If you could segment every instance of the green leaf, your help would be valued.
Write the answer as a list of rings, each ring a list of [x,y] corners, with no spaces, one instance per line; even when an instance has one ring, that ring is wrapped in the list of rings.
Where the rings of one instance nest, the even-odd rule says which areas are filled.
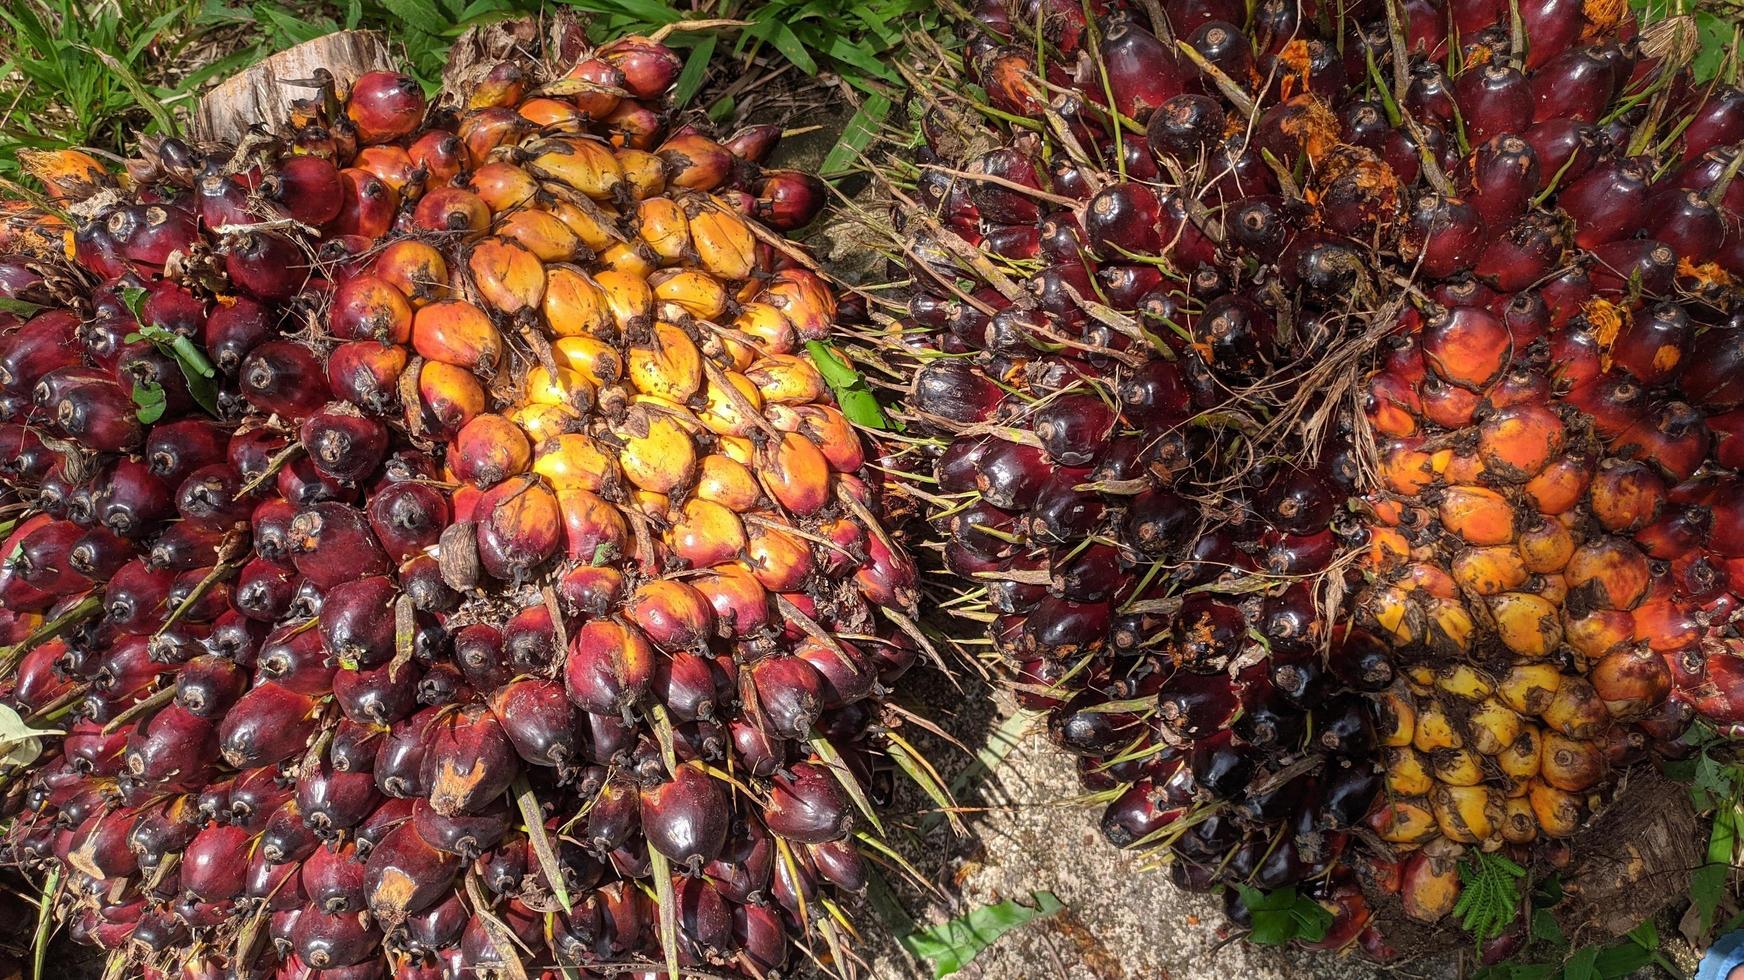
[[[889,423],[878,402],[861,375],[831,348],[819,341],[807,341],[807,349],[812,361],[831,388],[845,417],[856,424],[881,431],[888,430]]]
[[[1463,927],[1472,934],[1475,942],[1481,944],[1500,935],[1517,918],[1522,899],[1521,884],[1527,873],[1524,868],[1498,853],[1478,852],[1460,863],[1458,869],[1462,884],[1461,895],[1453,911]]]
[[[1599,980],[1595,965],[1599,951],[1597,947],[1585,947],[1574,952],[1564,961],[1562,973],[1565,980]]]
[[[8,297],[0,297],[0,313],[6,313],[21,317],[28,317],[45,308],[40,305]]]
[[[818,66],[804,44],[791,28],[784,23],[769,21],[772,26],[768,33],[767,39],[772,46],[808,76],[815,76],[818,71]]]
[[[1010,900],[972,910],[952,920],[902,937],[902,944],[915,956],[931,963],[935,980],[954,974],[1000,937],[1012,930],[1060,911],[1064,906],[1051,892],[1037,891],[1030,896],[1033,906]]]
[[[1691,902],[1700,914],[1702,931],[1706,932],[1712,925],[1714,914],[1727,891],[1727,880],[1737,841],[1737,809],[1730,805],[1718,808],[1714,815],[1707,855],[1707,863],[1692,874],[1690,889]]]
[[[880,95],[870,95],[863,101],[861,106],[844,128],[842,135],[825,159],[819,169],[820,175],[827,178],[838,176],[849,167],[877,133],[892,106],[888,98]]]
[[[143,424],[152,424],[162,418],[167,406],[167,398],[162,387],[154,382],[143,385],[135,382],[132,392],[132,399],[137,407],[136,416]]]
[[[1281,945],[1288,942],[1295,937],[1296,922],[1289,913],[1281,911],[1252,911],[1252,926],[1248,939],[1256,945]]]
[[[408,25],[428,34],[438,35],[443,33],[451,26],[448,20],[431,0],[379,0],[383,7],[404,21]]]
[[[687,105],[696,94],[706,77],[708,67],[720,37],[716,34],[710,33],[704,35],[692,48],[674,87],[673,104],[680,107]]]

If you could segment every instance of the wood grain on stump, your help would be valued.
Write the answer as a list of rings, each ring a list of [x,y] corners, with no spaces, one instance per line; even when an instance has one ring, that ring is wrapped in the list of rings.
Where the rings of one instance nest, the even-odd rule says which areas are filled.
[[[197,140],[235,143],[256,124],[276,131],[287,125],[289,105],[295,100],[312,98],[318,90],[301,83],[314,77],[319,68],[330,72],[343,92],[363,72],[394,67],[384,40],[371,31],[342,31],[319,37],[278,53],[222,82],[200,100],[192,129]]]

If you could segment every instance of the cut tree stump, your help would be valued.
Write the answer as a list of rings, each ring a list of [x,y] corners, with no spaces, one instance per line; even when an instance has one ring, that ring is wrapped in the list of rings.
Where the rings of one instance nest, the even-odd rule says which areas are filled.
[[[317,94],[313,87],[294,83],[314,78],[318,69],[328,70],[344,92],[357,77],[369,71],[394,68],[386,44],[379,34],[369,31],[342,31],[319,37],[278,53],[222,82],[200,100],[191,131],[196,140],[236,143],[257,123],[275,131],[288,124],[290,103],[299,99],[307,99]]]

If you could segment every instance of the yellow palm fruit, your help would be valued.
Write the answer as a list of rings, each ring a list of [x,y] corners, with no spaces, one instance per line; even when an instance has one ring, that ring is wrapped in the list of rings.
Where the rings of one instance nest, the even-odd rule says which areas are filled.
[[[1366,598],[1364,609],[1378,629],[1402,645],[1413,645],[1421,642],[1424,628],[1422,611],[1410,596],[1410,590],[1399,585],[1391,585],[1375,589]]]
[[[729,329],[721,329],[712,323],[705,323],[704,327],[708,332],[703,345],[704,352],[712,359],[733,371],[742,372],[749,368],[763,352],[762,348],[743,335]]]
[[[564,406],[552,404],[530,404],[511,409],[509,416],[526,434],[530,442],[536,449],[550,439],[575,430],[582,422],[581,417]]]
[[[681,205],[669,198],[656,196],[643,199],[637,204],[637,235],[658,258],[662,265],[675,265],[685,260],[690,252],[689,223]]]
[[[1502,818],[1499,825],[1503,839],[1512,844],[1526,844],[1536,840],[1538,833],[1538,823],[1529,798],[1525,794],[1515,797],[1504,799]]]
[[[719,503],[738,513],[746,513],[759,505],[763,498],[762,491],[751,471],[743,464],[718,453],[703,456],[699,463],[697,484],[694,491],[697,497]]]
[[[667,494],[639,488],[634,488],[628,495],[628,505],[632,511],[639,512],[656,521],[666,521],[670,519],[671,500]]]
[[[546,288],[545,267],[536,255],[515,241],[492,237],[477,242],[468,258],[468,268],[482,298],[497,311],[512,317],[525,311],[540,308]]]
[[[835,470],[840,473],[853,473],[858,471],[865,461],[863,444],[857,431],[839,410],[826,404],[800,406],[792,410],[798,417],[797,431],[818,446]]]
[[[597,201],[615,201],[621,199],[626,190],[624,174],[612,148],[604,142],[588,137],[576,135],[547,140],[532,148],[533,154],[526,167],[540,177],[558,181]]]
[[[801,340],[821,340],[827,337],[834,324],[837,308],[834,292],[817,274],[798,268],[787,268],[774,274],[759,298],[781,310],[792,324]]]
[[[1465,732],[1467,744],[1478,753],[1489,756],[1499,755],[1516,741],[1526,726],[1522,718],[1499,700],[1492,698],[1483,701],[1474,707],[1465,720]]]
[[[1430,770],[1439,782],[1460,786],[1475,786],[1484,781],[1485,772],[1478,754],[1464,749],[1442,749],[1430,754]]]
[[[662,270],[650,276],[650,285],[657,299],[662,305],[662,315],[676,320],[682,313],[701,320],[717,322],[724,317],[732,300],[726,289],[716,277],[697,269],[676,268]]]
[[[1534,780],[1529,788],[1527,797],[1540,831],[1544,836],[1552,838],[1563,838],[1571,836],[1579,830],[1586,811],[1585,801],[1580,795],[1558,789],[1541,780]]]
[[[395,287],[406,297],[414,308],[421,307],[433,301],[447,298],[450,292],[449,269],[443,253],[427,243],[411,239],[402,239],[385,246],[374,264],[374,274]]]
[[[1417,718],[1415,699],[1402,682],[1396,681],[1391,686],[1377,695],[1377,735],[1381,745],[1389,747],[1402,747],[1412,745]]]
[[[649,247],[639,239],[633,239],[613,244],[597,253],[596,262],[601,271],[609,270],[645,279],[659,267],[658,259]]]
[[[760,446],[755,470],[768,494],[783,507],[799,516],[818,512],[833,499],[832,476],[828,462],[816,445],[802,435],[787,432],[778,440],[771,438]]]
[[[1471,636],[1476,627],[1470,613],[1460,601],[1431,598],[1423,603],[1426,620],[1425,642],[1437,651],[1447,654],[1463,654],[1469,651]]]
[[[1455,485],[1446,489],[1438,507],[1438,513],[1442,524],[1449,532],[1462,538],[1467,544],[1479,546],[1510,544],[1515,536],[1513,507],[1500,492],[1480,487]]]
[[[1453,719],[1438,699],[1428,699],[1419,703],[1412,744],[1418,751],[1428,753],[1441,749],[1462,748],[1464,743]]]
[[[1566,601],[1568,594],[1567,580],[1562,574],[1535,574],[1525,586],[1525,590],[1559,607]]]
[[[1513,546],[1504,545],[1466,549],[1452,560],[1452,574],[1460,587],[1475,595],[1490,596],[1521,587],[1531,576],[1519,551]]]
[[[798,347],[797,336],[792,325],[781,310],[767,303],[753,301],[741,304],[738,315],[732,322],[732,327],[753,340],[763,354],[792,354]]]
[[[1572,531],[1560,521],[1553,519],[1540,519],[1536,525],[1522,532],[1519,536],[1516,545],[1528,570],[1537,573],[1550,573],[1563,571],[1578,545]]]
[[[1555,788],[1570,792],[1583,792],[1596,786],[1609,768],[1602,746],[1595,740],[1569,738],[1556,731],[1544,732],[1540,766],[1540,778]]]
[[[584,490],[595,493],[614,493],[622,486],[622,472],[616,453],[591,437],[581,433],[563,433],[544,443],[536,453],[532,468],[534,472],[546,478],[555,488]]]
[[[1395,844],[1420,844],[1435,836],[1438,831],[1437,821],[1426,797],[1392,798],[1378,803],[1368,819],[1369,825],[1383,841]]]
[[[1503,798],[1487,787],[1480,785],[1461,786],[1442,783],[1429,796],[1437,824],[1443,836],[1461,843],[1480,843],[1491,839],[1504,814]]]
[[[695,445],[689,432],[672,416],[640,404],[631,407],[616,430],[623,444],[619,459],[625,475],[636,488],[663,494],[694,483],[697,456]]]
[[[615,152],[628,192],[634,200],[647,200],[659,195],[665,190],[667,182],[664,164],[658,156],[647,151],[629,148],[618,148]]]
[[[1511,709],[1526,715],[1541,715],[1550,704],[1563,681],[1563,676],[1557,667],[1548,663],[1517,664],[1500,681],[1497,688],[1498,698]]]
[[[1401,674],[1414,691],[1426,695],[1435,687],[1437,672],[1435,668],[1427,664],[1412,664],[1403,668]]]
[[[545,366],[537,366],[528,372],[525,384],[525,399],[532,404],[556,405],[565,407],[578,414],[585,413],[594,405],[595,393],[593,385],[580,373],[561,366],[557,368],[555,376]]]
[[[749,436],[758,431],[757,414],[763,407],[761,391],[747,378],[736,371],[724,371],[705,382],[702,392],[706,404],[698,413],[699,420],[712,431],[720,435]],[[716,380],[723,380],[738,392],[739,397],[734,399]]]
[[[577,238],[580,244],[596,254],[624,239],[614,226],[612,214],[606,209],[585,198],[573,201],[557,200],[550,205],[549,212],[564,224]]]
[[[693,250],[702,268],[722,280],[730,282],[749,278],[756,269],[756,239],[745,218],[735,213],[712,197],[706,200],[694,199],[686,206],[690,226],[689,235]]]
[[[645,276],[634,275],[611,269],[605,269],[594,273],[593,280],[603,292],[607,309],[621,332],[631,334],[652,321],[654,298]]]
[[[1540,768],[1543,737],[1539,729],[1525,725],[1512,744],[1495,757],[1498,768],[1509,781],[1511,790],[1518,789],[1523,791],[1528,782],[1537,777]]]
[[[1409,918],[1432,925],[1447,916],[1454,908],[1461,892],[1461,879],[1457,870],[1465,848],[1445,837],[1426,843],[1422,851],[1409,857],[1404,864],[1401,894],[1402,909]]]
[[[585,122],[578,110],[568,102],[550,98],[533,98],[521,103],[517,108],[520,115],[545,131],[569,133],[580,132]]]
[[[553,356],[559,365],[573,370],[589,380],[596,388],[615,383],[624,377],[625,368],[623,358],[615,348],[593,336],[582,334],[560,337],[552,343]]]
[[[1579,676],[1564,678],[1555,694],[1540,715],[1547,727],[1572,738],[1597,739],[1611,723],[1610,713],[1590,682]]]
[[[686,501],[665,535],[667,545],[673,554],[695,568],[709,567],[737,559],[746,547],[747,540],[743,524],[736,512],[721,504],[698,497]]]
[[[542,305],[546,320],[553,334],[560,338],[580,336],[605,337],[617,332],[617,325],[605,291],[588,276],[573,266],[552,266],[547,273],[547,284]]]
[[[1506,648],[1522,657],[1534,659],[1546,657],[1562,643],[1563,627],[1558,607],[1543,597],[1525,592],[1506,592],[1488,599],[1487,603],[1498,637]]]
[[[702,386],[702,355],[684,329],[663,321],[654,324],[646,344],[631,345],[626,357],[627,377],[638,391],[676,403],[686,403]]]
[[[744,373],[762,391],[765,403],[795,405],[825,400],[829,389],[822,376],[807,358],[795,355],[771,355],[760,359]]]
[[[520,209],[499,221],[495,231],[497,236],[517,243],[546,263],[567,262],[575,257],[581,246],[577,235],[560,220],[548,212],[531,209]]]
[[[1494,692],[1494,684],[1491,678],[1471,666],[1461,664],[1443,668],[1436,674],[1435,685],[1441,690],[1460,698],[1472,701],[1479,701],[1489,697]]]
[[[539,186],[533,175],[522,168],[503,161],[493,161],[479,168],[466,177],[466,187],[475,193],[493,213],[501,214],[529,205],[539,193]]]
[[[723,436],[717,440],[717,450],[728,458],[745,466],[750,467],[755,457],[755,446],[749,438],[745,437]]]
[[[1434,787],[1434,779],[1429,770],[1424,756],[1407,746],[1386,749],[1384,774],[1387,791],[1396,796],[1424,796]]]

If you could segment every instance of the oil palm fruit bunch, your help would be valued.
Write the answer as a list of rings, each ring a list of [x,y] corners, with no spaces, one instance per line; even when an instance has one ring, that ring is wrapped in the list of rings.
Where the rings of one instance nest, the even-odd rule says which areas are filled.
[[[1386,919],[1443,920],[1458,901],[1461,863],[1494,851],[1540,867],[1568,859],[1567,845],[1629,766],[1672,754],[1694,715],[1730,727],[1740,640],[1732,622],[1738,381],[1739,169],[1744,100],[1732,86],[1691,81],[1682,20],[1643,29],[1622,6],[1551,2],[1520,9],[1484,2],[1070,4],[978,4],[962,25],[965,44],[914,101],[920,148],[884,171],[896,208],[887,230],[909,294],[874,361],[915,363],[903,415],[917,434],[909,492],[931,503],[941,563],[963,583],[953,606],[984,625],[1022,704],[1046,713],[1048,734],[1073,756],[1114,844],[1157,848],[1181,885],[1298,886],[1335,913],[1321,944],[1390,956]]]
[[[758,166],[780,131],[759,126],[720,141],[668,124],[664,101],[680,62],[658,41],[630,36],[594,49],[558,29],[546,44],[554,78],[531,60],[491,64],[431,105],[409,77],[377,71],[296,107],[290,132],[232,154],[164,141],[110,189],[58,217],[25,207],[8,212],[6,295],[59,303],[5,328],[7,566],[8,704],[31,724],[66,730],[8,784],[7,859],[65,873],[57,914],[126,969],[146,975],[378,977],[511,976],[550,965],[768,976],[807,956],[847,963],[841,902],[866,885],[866,847],[892,772],[882,747],[882,698],[918,655],[914,567],[877,524],[860,440],[805,350],[832,334],[837,300],[802,252],[779,239],[822,205],[813,177]],[[186,230],[172,245],[135,246],[135,216]],[[139,343],[163,392],[160,412],[127,357]],[[37,248],[63,237],[72,263]]]

